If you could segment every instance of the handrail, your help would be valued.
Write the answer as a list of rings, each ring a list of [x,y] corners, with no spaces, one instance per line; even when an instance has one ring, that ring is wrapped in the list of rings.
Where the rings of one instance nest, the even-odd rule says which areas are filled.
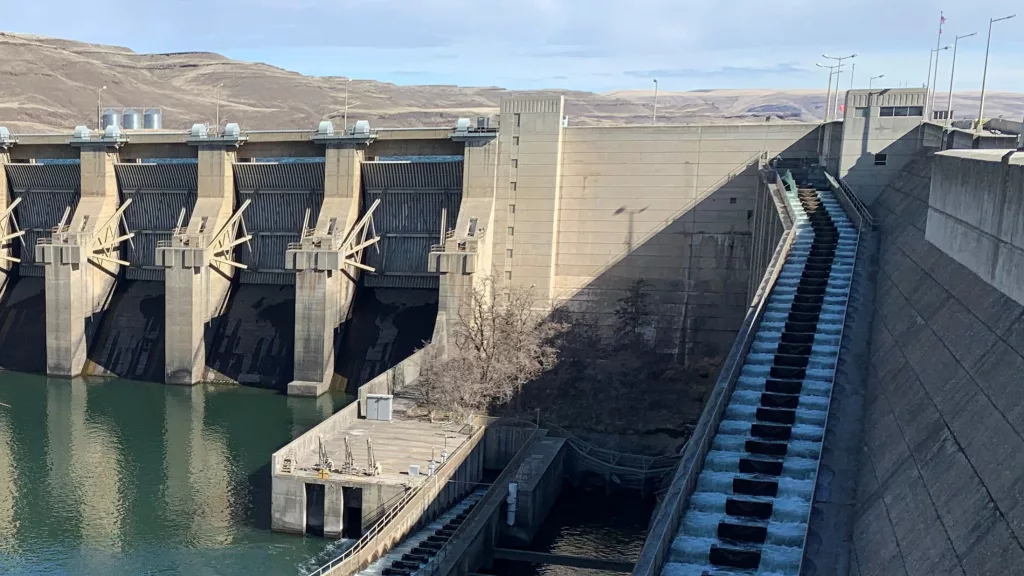
[[[872,215],[865,204],[861,201],[859,197],[842,178],[833,177],[828,171],[823,171],[826,177],[835,192],[839,193],[838,196],[843,196],[839,200],[845,199],[853,209],[858,219],[858,231],[863,230],[873,230],[875,226]]]
[[[308,576],[325,576],[344,562],[368,547],[373,540],[382,533],[392,520],[405,510],[406,506],[429,486],[435,486],[442,471],[446,470],[455,460],[454,456],[464,450],[467,445],[477,445],[473,440],[479,434],[483,434],[488,427],[481,425],[471,436],[453,450],[448,459],[437,467],[434,474],[418,486],[406,492],[405,496],[393,507],[383,514],[379,520],[350,547],[341,554],[307,575]]]

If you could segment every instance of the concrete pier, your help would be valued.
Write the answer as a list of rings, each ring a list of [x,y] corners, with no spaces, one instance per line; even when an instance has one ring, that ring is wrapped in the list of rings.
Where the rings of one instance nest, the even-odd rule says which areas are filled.
[[[210,323],[225,308],[234,272],[233,266],[213,260],[216,241],[234,240],[234,236],[217,238],[236,210],[232,167],[238,146],[244,142],[238,137],[211,139],[200,133],[194,133],[187,143],[198,147],[198,197],[186,230],[176,232],[169,246],[157,247],[157,262],[165,267],[166,299],[165,382],[169,384],[192,385],[202,380],[206,367],[207,334]],[[219,255],[221,259],[232,259],[231,252]]]
[[[9,140],[9,133],[0,132],[0,213],[6,212],[12,201],[9,192],[9,188],[5,166],[10,162],[10,155],[8,149],[11,144]],[[18,242],[17,238],[3,241],[0,245],[0,302],[11,279],[11,273],[14,263],[10,258],[12,257],[14,244]],[[6,236],[12,232],[11,220],[8,216],[0,224],[0,235]]]
[[[108,303],[120,269],[117,247],[120,228],[116,213],[120,204],[114,166],[118,158],[118,149],[124,141],[120,134],[113,132],[97,138],[90,138],[86,131],[83,138],[72,139],[72,143],[80,147],[81,169],[81,198],[71,220],[53,234],[48,243],[36,246],[36,260],[45,265],[47,374],[68,377],[81,374],[87,360],[88,341]]]
[[[442,243],[432,248],[427,270],[439,273],[439,304],[432,342],[445,347],[451,323],[457,320],[460,303],[465,301],[467,292],[472,289],[474,279],[488,275],[494,264],[493,245],[497,232],[495,191],[499,154],[499,146],[494,132],[455,137],[465,142],[463,172],[463,194],[457,220],[451,228],[453,234]]]
[[[361,192],[360,167],[366,143],[345,143],[333,138],[327,141],[324,180],[324,199],[315,228],[296,245],[289,247],[285,266],[296,270],[294,379],[288,386],[288,395],[319,396],[329,389],[335,373],[335,348],[336,336],[348,315],[354,296],[359,270],[346,262],[346,236],[361,217],[360,204]]]

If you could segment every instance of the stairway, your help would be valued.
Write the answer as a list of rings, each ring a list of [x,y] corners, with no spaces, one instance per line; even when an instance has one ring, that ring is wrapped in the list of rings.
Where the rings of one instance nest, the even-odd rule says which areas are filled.
[[[801,189],[785,194],[794,214],[794,241],[766,305],[760,324],[680,525],[662,572],[663,576],[725,576],[729,575],[796,576],[800,568],[804,545],[852,277],[858,233],[831,192]]]
[[[360,576],[411,576],[416,574],[433,560],[435,556],[445,545],[472,510],[483,495],[485,490],[477,490],[466,497],[426,527],[407,538],[383,557],[358,574]]]

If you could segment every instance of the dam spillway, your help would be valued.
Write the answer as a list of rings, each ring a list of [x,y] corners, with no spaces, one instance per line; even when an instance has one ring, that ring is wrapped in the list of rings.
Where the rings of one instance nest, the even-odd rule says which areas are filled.
[[[271,137],[212,138],[202,132],[151,136],[151,147],[143,138],[76,132],[67,148],[42,146],[29,158],[10,161],[4,147],[2,186],[12,210],[5,223],[15,234],[4,246],[8,259],[0,286],[0,337],[5,345],[0,368],[61,376],[94,375],[188,384],[204,381],[228,381],[284,389],[293,380],[301,383],[296,393],[317,395],[349,377],[340,375],[342,360],[363,381],[400,360],[394,353],[429,341],[438,299],[438,274],[427,270],[429,250],[445,236],[441,227],[455,228],[462,191],[462,147],[435,129],[402,147],[406,161],[380,161],[363,153],[378,135],[345,136],[314,144],[315,131],[298,143]],[[387,291],[381,319],[363,316],[359,351],[371,359],[346,357],[344,328],[354,316],[355,295],[363,285]],[[410,334],[395,334],[394,305],[404,310],[403,293],[416,307],[434,307]],[[297,334],[303,344],[319,340],[319,349],[295,345]],[[242,144],[249,144],[253,157],[238,154]],[[396,144],[387,141],[381,152],[388,153]],[[370,207],[381,206],[375,223]],[[379,246],[367,241],[379,233]],[[360,242],[343,243],[361,233]],[[316,277],[331,277],[322,286]]]

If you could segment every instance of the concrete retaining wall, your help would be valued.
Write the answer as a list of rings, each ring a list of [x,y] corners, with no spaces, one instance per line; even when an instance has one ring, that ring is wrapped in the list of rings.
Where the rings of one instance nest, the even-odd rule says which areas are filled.
[[[590,128],[565,128],[563,137],[553,285],[554,299],[574,310],[589,312],[611,324],[615,309],[631,284],[638,278],[646,280],[654,316],[649,330],[657,350],[688,361],[708,357],[722,361],[743,320],[749,299],[754,226],[760,178],[756,168],[760,157],[815,158],[818,151],[818,124],[758,124],[722,126],[690,126]],[[520,165],[519,180],[528,179]],[[519,263],[513,258],[513,279]]]
[[[850,573],[861,575],[947,574],[1002,575],[1024,566],[1024,495],[1019,488],[1024,484],[1024,389],[1020,386],[1024,367],[1024,308],[929,243],[924,237],[932,159],[919,157],[907,165],[871,207],[881,231],[880,265],[866,395],[866,405]]]
[[[1005,151],[980,152],[968,151],[948,151],[936,154],[932,169],[926,232],[927,240],[980,277],[1018,302],[1024,305],[1024,155]]]
[[[419,350],[396,365],[359,387],[358,396],[359,415],[366,418],[367,410],[367,394],[392,394],[419,378],[423,360],[430,351],[428,346]]]

